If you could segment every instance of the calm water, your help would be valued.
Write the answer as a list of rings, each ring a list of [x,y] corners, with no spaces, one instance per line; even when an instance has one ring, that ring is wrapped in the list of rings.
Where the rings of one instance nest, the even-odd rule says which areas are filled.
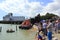
[[[1,27],[2,25],[2,32],[0,32],[0,40],[34,40],[36,32],[37,31],[26,30],[22,30],[18,28],[17,32],[16,29],[16,25],[6,24],[0,24]],[[6,33],[7,28],[8,29],[12,29],[11,28],[15,30],[15,32],[13,33]],[[18,24],[17,27],[19,26]]]

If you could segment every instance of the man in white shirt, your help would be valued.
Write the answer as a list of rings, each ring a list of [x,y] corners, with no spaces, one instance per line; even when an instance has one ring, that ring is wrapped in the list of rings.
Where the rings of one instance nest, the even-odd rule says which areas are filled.
[[[47,35],[47,31],[46,27],[47,29],[47,24],[45,20],[44,20],[42,24],[43,28],[44,35],[48,36]]]

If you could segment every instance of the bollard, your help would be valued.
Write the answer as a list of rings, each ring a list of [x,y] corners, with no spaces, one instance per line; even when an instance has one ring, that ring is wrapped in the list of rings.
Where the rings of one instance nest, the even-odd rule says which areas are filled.
[[[16,27],[16,32],[17,30],[17,25]]]
[[[0,33],[2,29],[2,28],[1,26],[0,29]]]

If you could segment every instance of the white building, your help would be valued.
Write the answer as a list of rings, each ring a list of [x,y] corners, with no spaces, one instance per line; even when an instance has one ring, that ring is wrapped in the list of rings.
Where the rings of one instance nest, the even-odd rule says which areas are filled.
[[[11,14],[10,12],[9,14],[4,16],[3,19],[3,21],[24,21],[25,19],[25,17],[23,16],[13,16],[12,12]]]
[[[11,17],[12,21],[24,21],[25,19],[25,17],[21,16],[13,16]]]

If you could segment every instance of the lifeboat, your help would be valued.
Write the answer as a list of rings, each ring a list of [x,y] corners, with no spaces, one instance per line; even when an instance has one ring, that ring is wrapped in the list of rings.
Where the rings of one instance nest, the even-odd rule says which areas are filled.
[[[29,20],[26,20],[23,22],[22,23],[19,27],[19,29],[28,29],[32,28],[32,26]]]

